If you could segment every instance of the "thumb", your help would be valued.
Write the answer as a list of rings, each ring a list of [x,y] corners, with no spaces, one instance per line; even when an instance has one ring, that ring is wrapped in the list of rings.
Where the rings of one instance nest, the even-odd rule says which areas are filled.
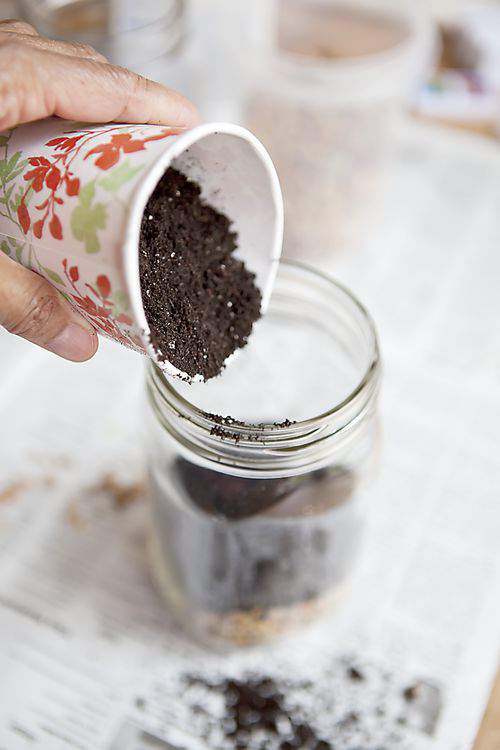
[[[16,263],[0,251],[0,324],[10,332],[20,336],[60,356],[73,361],[85,361],[93,356],[98,346],[98,339],[95,329],[71,307],[61,294],[42,277]]]

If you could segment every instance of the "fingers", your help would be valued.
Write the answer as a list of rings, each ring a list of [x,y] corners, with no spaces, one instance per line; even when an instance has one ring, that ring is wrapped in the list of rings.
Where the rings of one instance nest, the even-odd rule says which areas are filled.
[[[154,124],[163,124],[181,128],[189,128],[199,124],[200,118],[196,107],[187,99],[179,93],[147,78],[139,76],[124,68],[115,67],[110,77],[110,87],[112,88],[116,80],[120,102],[116,98],[115,105],[118,113],[112,117],[113,121]]]
[[[48,39],[39,35],[35,28],[26,22],[12,19],[0,21],[0,43],[13,40],[20,43],[30,46],[72,56],[94,59],[98,60],[102,62],[107,62],[106,58],[89,45],[80,43]]]
[[[75,57],[92,59],[107,63],[106,58],[95,50],[90,46],[82,43],[77,43],[53,40],[38,36],[22,33],[16,33],[14,38],[12,32],[4,31],[0,24],[0,44],[3,42],[15,41],[26,46],[47,51]]]
[[[96,352],[98,345],[98,339],[95,329],[69,305],[62,295],[43,278],[21,266],[0,253],[0,324],[10,332],[20,336],[68,360],[80,362],[91,358]]]
[[[54,115],[64,118],[89,122],[121,122],[162,124],[180,128],[189,128],[198,123],[198,114],[193,104],[176,92],[118,66],[111,65],[88,48],[51,42],[29,33],[29,39],[24,38],[25,30],[20,33],[3,32],[0,23],[0,131],[24,123]]]
[[[37,30],[30,24],[24,21],[19,20],[15,19],[5,19],[0,21],[0,31],[2,31],[19,34],[24,34],[34,36],[39,36]]]
[[[52,113],[67,119],[84,120],[90,122],[103,122],[108,121],[121,122],[162,124],[184,128],[190,127],[198,123],[198,114],[193,104],[176,92],[148,79],[142,77],[124,68],[90,60],[85,61],[74,58],[67,58],[62,66],[59,55],[51,55],[38,51],[40,76],[45,92],[50,91],[53,98],[51,103]]]

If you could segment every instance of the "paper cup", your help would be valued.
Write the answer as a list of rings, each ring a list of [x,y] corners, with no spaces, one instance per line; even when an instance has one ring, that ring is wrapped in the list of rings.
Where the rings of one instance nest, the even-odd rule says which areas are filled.
[[[148,199],[166,169],[172,165],[201,184],[203,198],[231,219],[239,238],[238,255],[255,275],[265,308],[271,292],[281,250],[283,230],[283,210],[280,186],[272,161],[261,143],[245,128],[226,123],[204,124],[186,132],[153,125],[112,124],[100,126],[69,123],[54,118],[15,128],[0,135],[0,249],[16,261],[42,275],[54,286],[103,334],[127,346],[157,359],[149,338],[149,331],[141,299],[138,253],[141,219]],[[160,362],[161,368],[173,375],[186,375],[167,362]]]

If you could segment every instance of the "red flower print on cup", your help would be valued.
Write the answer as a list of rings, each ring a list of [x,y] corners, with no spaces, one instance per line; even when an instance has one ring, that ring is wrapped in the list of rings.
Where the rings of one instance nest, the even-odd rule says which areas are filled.
[[[72,300],[76,305],[81,313],[91,321],[95,327],[103,333],[127,346],[143,351],[142,341],[130,331],[123,330],[119,324],[130,327],[134,324],[131,317],[122,311],[116,315],[113,302],[111,298],[112,292],[112,286],[108,277],[103,274],[98,275],[94,284],[85,283],[85,291],[83,292],[78,288],[77,283],[80,279],[80,272],[77,265],[69,266],[66,258],[62,262],[64,273],[73,291],[69,292]]]
[[[43,156],[34,156],[28,159],[30,168],[22,177],[28,184],[21,198],[17,211],[17,217],[23,233],[27,234],[32,224],[32,217],[26,201],[29,190],[39,193],[46,190],[44,200],[33,208],[42,214],[33,224],[33,235],[41,240],[48,220],[48,228],[52,237],[57,240],[63,240],[63,227],[57,212],[57,206],[63,204],[66,198],[73,198],[80,194],[80,180],[71,169],[72,162],[79,156],[82,149],[97,138],[102,138],[103,134],[113,133],[109,142],[100,144],[89,150],[83,159],[99,153],[94,165],[99,169],[108,170],[119,161],[121,155],[144,150],[146,143],[166,138],[182,132],[177,129],[163,129],[154,135],[143,138],[134,138],[130,132],[117,132],[128,126],[115,125],[104,131],[85,130],[81,131],[72,131],[68,134],[48,140],[45,145],[51,148],[53,152],[50,158]]]
[[[121,152],[126,154],[144,150],[147,142],[159,140],[172,135],[178,134],[180,130],[170,129],[168,130],[162,130],[159,134],[142,139],[136,139],[129,133],[125,133],[117,134],[112,136],[110,142],[96,146],[88,152],[84,158],[86,159],[90,156],[96,154],[101,154],[95,161],[95,165],[102,170],[107,170],[116,164],[120,157]]]
[[[29,213],[23,198],[21,201],[17,210],[18,219],[24,234],[28,234],[27,233],[30,227],[31,221]]]
[[[64,151],[68,152],[73,150],[78,141],[84,137],[85,133],[81,133],[81,134],[69,137],[65,136],[61,136],[50,140],[46,143],[47,146],[54,147],[54,151]]]
[[[23,179],[29,183],[22,197],[17,211],[18,219],[25,235],[31,226],[31,217],[26,202],[26,197],[29,190],[39,193],[44,189],[48,189],[49,193],[43,201],[35,206],[35,210],[43,212],[42,216],[33,224],[33,233],[37,239],[41,239],[46,221],[50,217],[48,227],[53,238],[59,240],[63,238],[62,224],[56,212],[56,206],[64,204],[64,199],[56,193],[64,186],[67,197],[78,195],[80,188],[80,179],[74,176],[66,161],[70,151],[67,149],[55,156],[52,161],[43,156],[31,157],[28,161],[32,168],[23,175]],[[61,139],[54,139],[45,145],[50,145]],[[64,139],[73,141],[76,139]]]

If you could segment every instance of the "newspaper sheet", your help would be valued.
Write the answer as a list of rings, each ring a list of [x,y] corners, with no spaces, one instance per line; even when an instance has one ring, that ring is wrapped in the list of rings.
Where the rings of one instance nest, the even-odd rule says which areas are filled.
[[[332,258],[329,269],[361,297],[377,321],[385,363],[381,410],[384,437],[379,477],[369,491],[369,534],[350,594],[331,618],[272,647],[220,656],[189,643],[171,620],[151,578],[148,554],[148,505],[140,501],[121,506],[110,497],[107,474],[139,481],[144,473],[144,429],[143,360],[132,353],[103,340],[99,354],[86,365],[71,365],[0,332],[0,750],[48,749],[131,750],[226,747],[213,728],[205,732],[185,689],[185,674],[234,675],[262,669],[282,679],[308,678],[313,685],[309,709],[334,747],[464,750],[471,747],[496,673],[500,630],[500,323],[500,148],[469,136],[408,124],[402,133],[385,213],[363,249]],[[355,709],[358,719],[352,742],[335,741],[339,715]],[[355,664],[365,677],[357,685],[345,679],[345,663]],[[418,701],[408,701],[413,685],[419,685]],[[197,702],[216,700],[200,693]]]

